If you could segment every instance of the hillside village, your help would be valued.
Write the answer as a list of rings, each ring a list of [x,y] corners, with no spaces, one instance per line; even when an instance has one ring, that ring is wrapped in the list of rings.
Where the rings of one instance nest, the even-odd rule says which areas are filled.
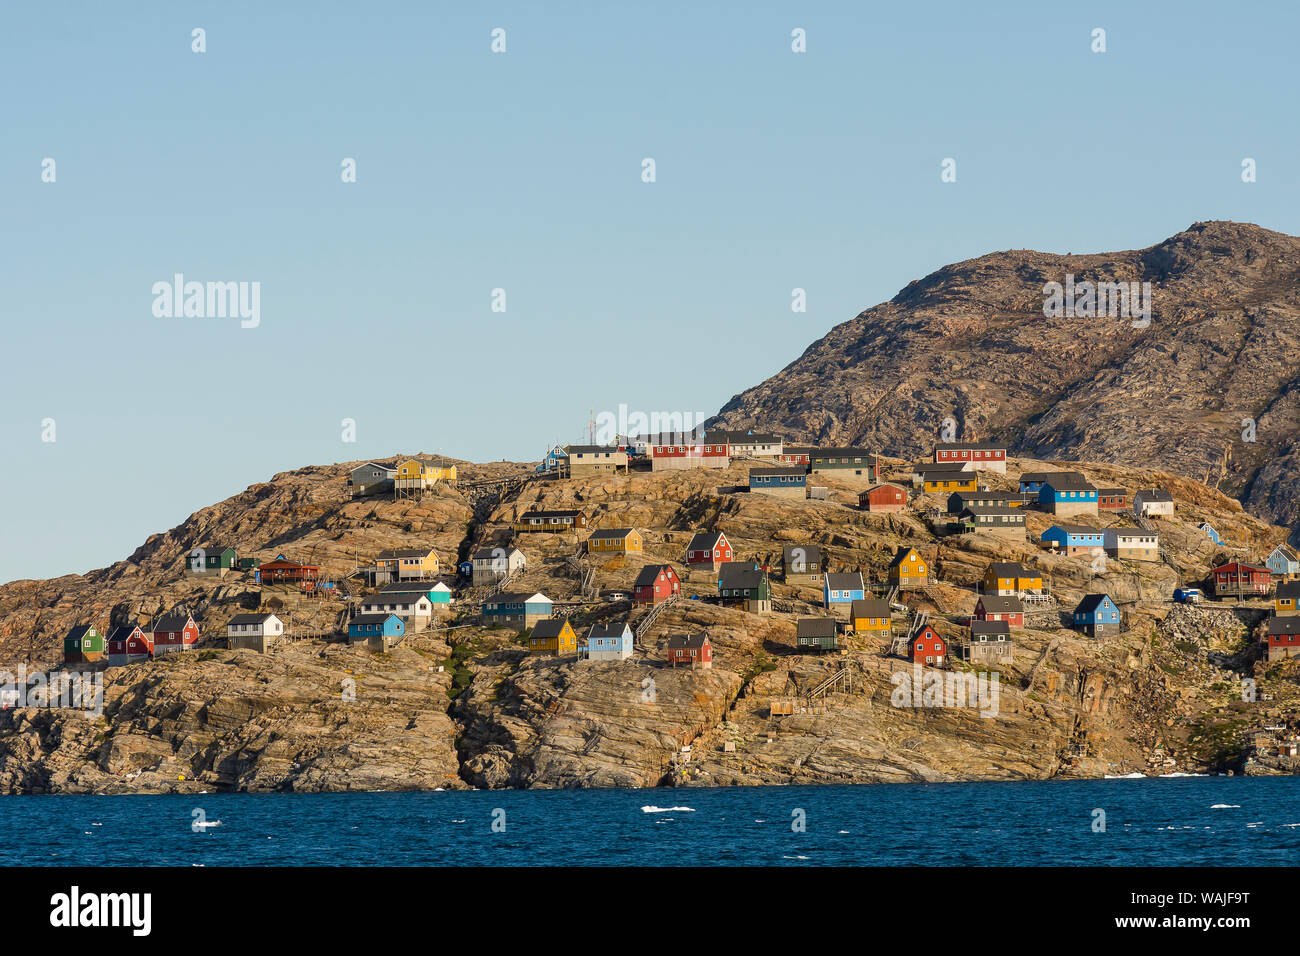
[[[311,774],[300,751],[274,775],[250,753],[233,716],[219,723],[181,682],[227,679],[231,666],[284,679],[297,668],[330,669],[343,686],[366,671],[392,670],[399,685],[417,680],[427,693],[419,708],[443,752],[410,758],[438,764],[438,786],[623,786],[1069,776],[1182,771],[1295,772],[1299,739],[1300,561],[1280,530],[1245,514],[1238,503],[1194,480],[1115,466],[1013,459],[995,442],[940,442],[923,462],[897,461],[866,449],[798,446],[758,431],[710,431],[553,448],[538,465],[476,465],[421,456],[289,473],[144,544],[129,560],[58,589],[26,581],[0,588],[0,641],[43,666],[104,672],[109,698],[104,736],[48,746],[51,714],[0,725],[0,782],[12,789],[71,788],[153,774],[149,784],[343,789],[355,786],[430,786],[432,778],[396,767],[367,776],[356,754]],[[299,700],[329,730],[348,725],[360,705],[333,688]],[[899,683],[938,673],[937,696],[897,696]],[[257,703],[253,692],[247,716],[273,721],[281,706]],[[333,745],[314,727],[311,759],[322,763]],[[71,617],[57,662],[51,626]],[[963,693],[996,684],[994,707]],[[265,725],[280,754],[294,744]],[[368,747],[383,749],[387,736],[374,726]]]

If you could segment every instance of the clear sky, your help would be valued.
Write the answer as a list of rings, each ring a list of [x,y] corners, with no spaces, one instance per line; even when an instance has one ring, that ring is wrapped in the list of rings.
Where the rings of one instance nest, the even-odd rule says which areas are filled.
[[[84,571],[110,563],[202,507],[295,466],[427,451],[476,460],[540,458],[550,442],[582,438],[591,410],[707,411],[787,364],[827,330],[946,263],[1012,247],[1077,253],[1146,247],[1200,220],[1229,219],[1300,233],[1300,132],[1295,51],[1300,5],[1292,3],[930,3],[917,3],[105,3],[7,4],[0,16],[0,187],[4,373],[0,381],[0,581]],[[156,317],[153,286],[179,273],[189,281],[260,282],[260,324],[244,329],[237,318]],[[1256,159],[1258,182],[1242,183],[1242,158]],[[807,312],[791,312],[792,288],[806,289]],[[956,159],[957,182],[941,183],[941,161]],[[193,28],[206,30],[206,53],[192,52]],[[806,53],[791,51],[793,29],[806,30]],[[1094,27],[1105,29],[1106,53],[1092,53]],[[356,160],[356,183],[341,182],[344,159]],[[492,52],[492,30],[505,29],[506,52]],[[343,442],[342,419],[356,420],[356,442]],[[642,182],[643,159],[655,160],[655,182]],[[505,289],[505,312],[493,312],[493,289]],[[45,159],[54,159],[54,182],[42,182]]]

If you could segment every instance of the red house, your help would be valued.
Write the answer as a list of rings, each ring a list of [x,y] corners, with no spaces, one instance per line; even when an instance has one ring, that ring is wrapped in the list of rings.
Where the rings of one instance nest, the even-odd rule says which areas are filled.
[[[900,486],[889,483],[875,485],[860,493],[858,497],[859,508],[874,512],[896,512],[904,509],[907,502],[907,491]]]
[[[695,534],[688,545],[686,559],[687,565],[692,568],[718,570],[721,564],[734,560],[734,552],[724,533],[720,531],[713,532],[700,532]]]
[[[666,436],[659,436],[657,440],[647,445],[647,455],[650,459],[652,471],[695,468],[727,468],[730,463],[730,447],[727,442],[702,440],[694,441],[686,441],[687,436],[682,436],[682,443],[668,444],[659,444]]]
[[[779,461],[784,465],[802,465],[806,466],[810,464],[810,458],[811,454],[814,449],[810,446],[785,446],[782,453],[779,457]]]
[[[1098,509],[1103,510],[1119,511],[1128,509],[1127,497],[1123,488],[1105,488],[1098,490]]]
[[[144,631],[138,624],[132,623],[125,626],[113,628],[109,633],[107,644],[107,652],[110,665],[119,666],[135,660],[143,660],[153,656],[154,650],[154,639],[152,633]]]
[[[675,634],[670,636],[668,642],[668,659],[675,668],[680,663],[707,668],[712,668],[712,653],[711,642],[705,633],[698,634]]]
[[[954,442],[938,444],[934,454],[934,463],[943,464],[958,462],[969,463],[973,470],[991,470],[1005,473],[1006,463],[1006,447],[993,443],[960,443]]]
[[[679,595],[681,590],[681,581],[671,565],[663,564],[661,565],[648,565],[642,569],[634,583],[634,599],[637,603],[652,604],[662,603],[675,595]]]
[[[198,641],[199,629],[193,618],[189,615],[184,616],[167,616],[159,619],[153,626],[153,653],[155,657],[162,654],[179,652],[193,648]]]
[[[1235,561],[1213,568],[1210,573],[1216,599],[1227,596],[1242,597],[1266,596],[1270,589],[1269,582],[1270,570],[1266,567],[1255,566]]]
[[[1023,605],[1019,597],[1011,596],[989,595],[981,595],[978,600],[973,615],[973,619],[983,621],[1004,621],[1011,627],[1024,627]]]
[[[319,577],[320,566],[301,564],[288,560],[281,554],[273,561],[259,565],[260,582],[265,583],[315,581]]]
[[[909,643],[909,657],[913,662],[928,665],[939,666],[943,664],[947,656],[948,652],[946,641],[938,635],[930,625],[925,625],[918,634],[913,637]]]

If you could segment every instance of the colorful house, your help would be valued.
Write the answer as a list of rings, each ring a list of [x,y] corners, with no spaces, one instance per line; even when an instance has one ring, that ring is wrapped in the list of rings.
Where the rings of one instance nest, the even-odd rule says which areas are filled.
[[[1232,561],[1211,569],[1209,576],[1213,584],[1216,600],[1225,597],[1248,598],[1268,595],[1270,583],[1270,570],[1266,567],[1256,566],[1237,561]]]
[[[96,662],[103,658],[105,650],[105,639],[92,625],[79,625],[72,628],[64,638],[64,663]]]
[[[723,531],[697,532],[688,544],[686,558],[687,569],[708,569],[717,571],[723,563],[732,561],[735,554]]]
[[[754,468],[749,471],[749,492],[773,496],[802,499],[807,497],[807,480],[808,474],[802,467],[780,468]]]
[[[1005,446],[999,443],[983,442],[974,443],[941,443],[936,446],[934,457],[934,463],[947,463],[958,462],[967,463],[973,470],[984,470],[1005,473],[1007,454]]]
[[[706,633],[691,634],[681,633],[671,635],[668,639],[666,651],[668,660],[675,669],[678,664],[685,664],[693,667],[712,668],[712,645]]]
[[[1105,594],[1087,594],[1073,610],[1073,628],[1093,637],[1104,637],[1120,634],[1122,627],[1120,611],[1110,597]]]
[[[644,566],[633,583],[633,598],[637,603],[648,604],[659,604],[681,593],[681,581],[674,568],[668,564]]]
[[[1128,509],[1127,495],[1123,488],[1099,488],[1097,492],[1098,498],[1098,511],[1119,511]]]
[[[351,488],[353,497],[360,497],[393,492],[397,470],[394,466],[382,463],[368,462],[351,470],[348,482]]]
[[[433,614],[433,604],[429,596],[429,589],[414,585],[397,582],[386,586],[377,593],[363,598],[361,602],[361,613],[366,614],[394,614],[408,622],[417,621],[424,625],[428,624]]]
[[[1270,554],[1264,563],[1273,576],[1288,579],[1300,576],[1300,558],[1295,549],[1286,544],[1279,544]]]
[[[948,514],[959,515],[969,507],[1018,508],[1024,504],[1024,495],[1007,492],[978,489],[972,492],[956,492],[949,496],[946,509]]]
[[[1098,511],[1098,489],[1078,473],[1067,472],[1051,475],[1045,480],[1038,492],[1038,503],[1044,510],[1059,516],[1070,516],[1082,514],[1096,515]]]
[[[209,573],[222,574],[227,571],[236,569],[238,564],[238,556],[236,551],[233,547],[214,545],[210,545],[193,549],[190,553],[188,561],[188,570],[194,574]]]
[[[847,606],[850,610],[853,601],[865,599],[865,586],[860,570],[852,572],[830,573],[825,574],[823,590],[823,604],[828,608],[834,608],[838,606]]]
[[[155,657],[168,653],[174,653],[192,649],[197,643],[200,635],[198,626],[191,615],[167,615],[157,620],[152,626],[153,652]]]
[[[566,457],[560,462],[559,477],[581,477],[593,475],[624,473],[628,472],[629,458],[627,450],[618,446],[584,445],[569,445],[566,450]]]
[[[1276,586],[1274,597],[1274,615],[1279,616],[1287,616],[1300,614],[1300,581],[1280,581]]]
[[[436,576],[439,571],[439,560],[435,551],[428,548],[389,549],[381,552],[376,559],[375,580],[399,581],[420,580]]]
[[[1160,489],[1149,489],[1136,492],[1133,499],[1133,512],[1140,516],[1172,516],[1175,511],[1174,500],[1170,492]]]
[[[587,540],[587,549],[589,553],[632,553],[641,552],[643,547],[643,540],[641,534],[633,528],[616,528],[595,530]]]
[[[1041,541],[1054,551],[1063,552],[1068,555],[1074,555],[1080,553],[1095,553],[1103,550],[1105,545],[1105,532],[1101,529],[1087,526],[1065,524],[1052,526],[1041,535]]]
[[[1035,594],[1042,593],[1044,589],[1041,573],[1028,569],[1016,562],[992,562],[986,570],[982,579],[982,589],[984,594],[1021,597],[1028,593]]]
[[[1117,559],[1131,560],[1156,561],[1160,559],[1159,548],[1159,536],[1157,532],[1139,528],[1120,527],[1104,529],[1105,550]]]
[[[248,649],[266,653],[274,640],[284,634],[284,624],[276,614],[249,613],[236,615],[227,622],[227,649]]]
[[[583,510],[536,510],[523,513],[513,524],[513,529],[520,533],[545,532],[560,532],[586,528],[588,519]]]
[[[978,597],[973,616],[973,620],[1004,622],[1010,627],[1024,627],[1023,604],[1019,597],[1011,595],[985,594]]]
[[[873,485],[858,494],[858,508],[872,512],[892,513],[904,510],[907,504],[907,490],[901,486],[887,482]]]
[[[547,619],[538,621],[533,627],[528,639],[530,653],[556,656],[576,653],[578,648],[577,635],[568,620]]]
[[[948,494],[960,492],[978,492],[978,475],[965,463],[931,464],[926,463],[915,468],[914,477],[919,484],[923,492],[931,494]]]
[[[542,593],[506,592],[494,595],[484,600],[481,606],[481,623],[487,627],[506,627],[521,631],[534,627],[541,621],[550,618],[553,610],[553,601]]]
[[[835,619],[825,618],[799,618],[796,625],[796,649],[803,650],[832,651],[837,648],[839,625]]]
[[[914,548],[904,547],[897,551],[888,568],[888,581],[898,585],[900,589],[911,587],[925,587],[933,584],[932,573],[927,561]]]
[[[757,432],[752,430],[742,432],[717,429],[710,429],[705,432],[704,439],[714,443],[724,443],[730,447],[730,455],[740,457],[765,458],[781,459],[783,452],[783,439],[773,434]]]
[[[869,599],[864,598],[853,601],[850,608],[850,622],[854,632],[867,635],[887,638],[892,635],[891,610],[888,601],[873,598]]]
[[[851,483],[876,483],[877,477],[873,453],[865,448],[816,448],[811,451],[809,457],[809,471],[814,474],[821,474]]]
[[[405,636],[406,628],[405,623],[395,614],[375,613],[377,614],[359,614],[350,620],[348,626],[348,636],[351,641],[388,638]]]
[[[733,604],[742,606],[751,613],[767,613],[771,611],[771,599],[770,582],[766,571],[753,562],[728,562],[721,567],[718,585],[719,596],[724,604]]]
[[[281,553],[275,560],[261,564],[258,568],[259,581],[264,584],[283,583],[295,583],[318,580],[320,567],[315,565],[303,564],[289,560]]]
[[[433,605],[450,605],[452,602],[452,591],[444,582],[437,582],[425,592]]]
[[[934,666],[942,666],[948,655],[948,647],[946,642],[934,629],[931,625],[926,624],[920,630],[909,642],[909,659],[915,663]]]
[[[477,587],[494,584],[526,567],[526,557],[521,550],[513,546],[498,545],[479,549],[471,555],[472,569],[471,573],[473,586]]]
[[[1035,501],[1039,492],[1048,479],[1059,473],[1045,472],[1031,472],[1022,474],[1018,480],[1018,490],[1023,495],[1032,496]]]
[[[730,465],[729,445],[723,440],[707,440],[684,435],[660,435],[651,440],[646,447],[646,454],[650,458],[652,471],[710,468],[724,469]]]
[[[963,533],[984,532],[1020,539],[1026,538],[1026,516],[1023,508],[1007,506],[981,506],[973,505],[965,508],[958,516],[957,525]]]
[[[807,467],[810,463],[812,453],[817,450],[811,446],[795,446],[783,445],[781,454],[778,460],[785,465],[801,465]]]
[[[1294,616],[1269,618],[1265,639],[1267,648],[1266,655],[1269,662],[1300,656],[1300,617]]]
[[[783,546],[783,580],[787,583],[820,583],[824,569],[822,553],[820,547],[810,544],[800,544]]]
[[[985,620],[975,619],[970,622],[968,639],[959,649],[962,658],[968,662],[986,665],[1007,664],[1013,663],[1014,649],[1008,623],[1000,620]]]
[[[587,658],[594,661],[602,661],[606,660],[621,661],[630,658],[633,653],[634,636],[628,622],[604,622],[590,625],[585,638],[586,652]]]
[[[453,463],[416,457],[399,462],[396,467],[394,481],[394,492],[397,497],[417,497],[425,491],[431,489],[440,481],[454,482],[457,478],[457,468]]]
[[[132,622],[127,625],[111,628],[107,638],[107,653],[109,666],[123,666],[132,662],[150,659],[153,655],[153,634],[145,630],[136,622]]]

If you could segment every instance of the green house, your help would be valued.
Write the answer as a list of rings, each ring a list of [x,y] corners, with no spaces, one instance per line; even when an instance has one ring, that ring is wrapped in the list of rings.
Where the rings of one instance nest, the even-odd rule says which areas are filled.
[[[798,650],[834,651],[838,645],[839,625],[835,619],[825,618],[802,618],[797,621],[796,646]]]
[[[105,639],[93,626],[85,625],[79,625],[70,630],[64,640],[64,660],[68,662],[89,661],[99,660],[103,656],[105,649]]]
[[[194,549],[190,552],[189,563],[191,570],[208,572],[233,569],[238,566],[238,557],[235,549],[229,547],[213,546],[208,546]]]

